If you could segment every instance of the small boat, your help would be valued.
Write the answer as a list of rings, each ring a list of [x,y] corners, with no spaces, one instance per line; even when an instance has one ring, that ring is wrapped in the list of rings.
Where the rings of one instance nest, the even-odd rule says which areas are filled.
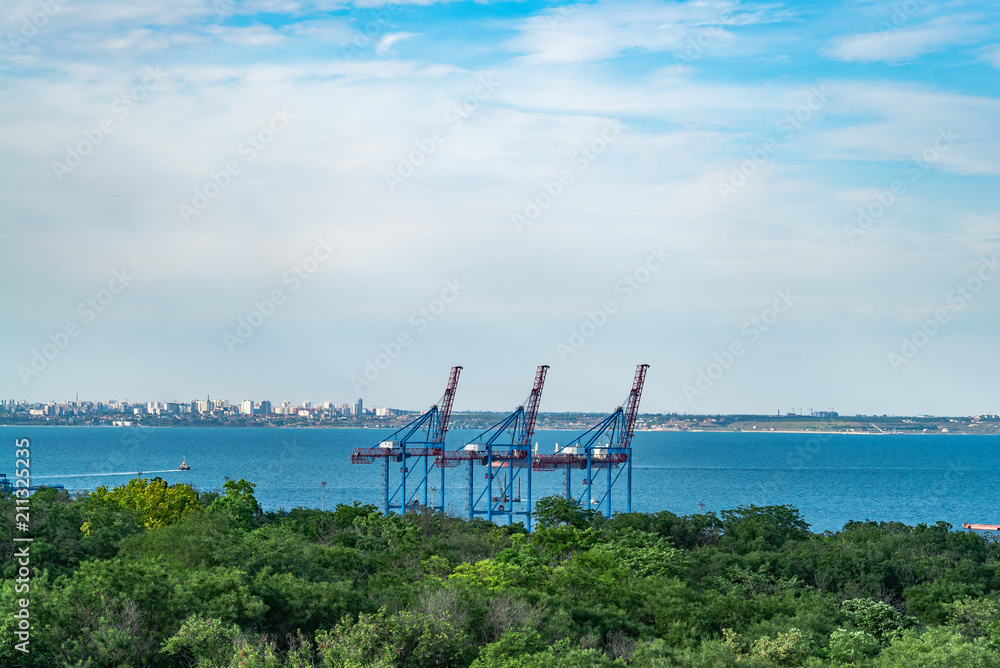
[[[178,467],[177,470],[182,471],[189,471],[191,467],[187,464],[186,459],[186,457]]]

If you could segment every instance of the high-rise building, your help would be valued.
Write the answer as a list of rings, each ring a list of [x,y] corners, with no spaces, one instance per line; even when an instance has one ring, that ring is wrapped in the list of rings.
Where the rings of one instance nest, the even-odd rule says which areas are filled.
[[[254,415],[253,400],[244,400],[241,405],[240,412],[241,414],[250,415]]]
[[[258,413],[265,415],[270,415],[272,412],[272,405],[270,401],[260,401],[259,406]]]
[[[354,416],[363,416],[363,402],[360,397],[354,405]]]

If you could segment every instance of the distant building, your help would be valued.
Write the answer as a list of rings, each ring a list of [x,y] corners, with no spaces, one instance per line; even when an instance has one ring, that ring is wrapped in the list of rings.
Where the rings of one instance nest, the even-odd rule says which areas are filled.
[[[354,406],[354,416],[362,416],[364,413],[363,406],[363,402],[360,397],[356,402]]]
[[[259,405],[258,413],[265,415],[270,415],[272,412],[272,406],[270,401],[261,401]]]
[[[240,409],[240,413],[246,415],[253,415],[254,413],[253,400],[244,400],[241,405]]]

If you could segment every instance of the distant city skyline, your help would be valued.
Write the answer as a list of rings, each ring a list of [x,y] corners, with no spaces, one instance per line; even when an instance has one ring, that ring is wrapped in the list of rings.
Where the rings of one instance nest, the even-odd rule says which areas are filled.
[[[170,401],[93,400],[76,398],[72,400],[37,402],[21,400],[0,399],[0,412],[13,406],[90,407],[119,410],[143,407],[145,412],[184,413],[205,413],[225,409],[243,415],[302,415],[298,411],[330,412],[334,415],[356,416],[361,415],[385,416],[421,413],[429,407],[399,407],[383,406],[363,407],[363,400],[345,402],[305,400],[297,404],[286,399],[276,404],[268,400],[258,400],[246,399],[236,402],[226,399],[214,399],[210,400]],[[767,413],[731,413],[718,415],[752,415],[784,417],[799,417],[804,416],[822,418],[878,416],[885,417],[909,417],[924,418],[947,417],[970,417],[999,418],[999,414],[989,413],[944,415],[922,414],[890,414],[870,413],[842,414],[836,411],[811,408],[780,409]],[[688,411],[670,412],[639,410],[642,415],[716,415],[712,413],[697,413]],[[611,412],[615,407],[611,407],[604,411],[539,411],[543,414],[569,413],[576,414],[599,414]],[[485,409],[464,409],[453,412],[457,414],[472,413],[504,413],[510,411]]]

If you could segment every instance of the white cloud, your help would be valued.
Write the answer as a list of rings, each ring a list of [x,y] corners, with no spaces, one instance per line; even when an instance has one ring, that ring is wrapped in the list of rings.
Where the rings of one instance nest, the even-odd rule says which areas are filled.
[[[218,40],[224,43],[245,46],[275,46],[288,40],[287,38],[272,27],[267,25],[255,25],[244,27],[220,26],[212,26],[207,29],[208,34],[215,36]]]
[[[666,3],[640,0],[616,3],[561,5],[524,20],[518,26],[519,34],[507,44],[510,49],[526,54],[532,61],[562,63],[596,61],[626,53],[671,50],[679,52],[692,45],[705,51],[731,44],[735,38],[729,27],[779,20],[788,15],[771,7],[724,2],[708,3]]]
[[[346,45],[351,43],[357,33],[342,20],[316,19],[315,20],[301,21],[288,26],[287,31],[293,35],[313,39],[320,42],[338,45]]]
[[[407,32],[398,32],[385,35],[379,42],[375,50],[377,55],[383,56],[389,53],[393,45],[402,40],[406,39],[415,35],[415,33]]]
[[[905,162],[922,158],[927,169],[962,174],[1000,174],[1000,131],[994,119],[1000,116],[1000,101],[993,97],[944,93],[914,85],[841,81],[829,83],[834,92],[828,111],[832,116],[853,119],[850,123],[835,127],[818,127],[815,137],[818,158]]]
[[[846,35],[835,38],[823,52],[828,56],[838,60],[860,62],[897,62],[910,60],[954,46],[973,43],[984,34],[985,27],[975,24],[981,15],[968,13],[937,18],[915,26],[862,34]]]
[[[1000,68],[1000,47],[992,47],[985,52],[984,56],[987,61],[988,62],[995,67]]]

